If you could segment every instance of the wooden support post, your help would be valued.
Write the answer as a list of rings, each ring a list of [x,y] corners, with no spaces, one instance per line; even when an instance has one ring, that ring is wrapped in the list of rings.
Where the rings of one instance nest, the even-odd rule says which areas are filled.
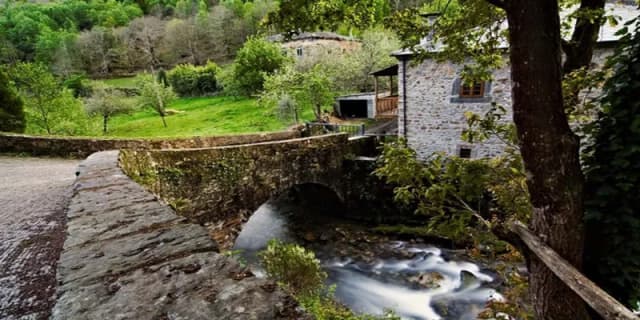
[[[603,318],[609,320],[636,320],[640,319],[631,311],[583,275],[568,262],[547,245],[538,237],[531,232],[525,225],[520,222],[510,223],[509,228],[518,235],[525,244],[557,277],[577,294]]]
[[[374,81],[375,97],[377,101],[378,95],[378,77],[374,77]]]
[[[390,89],[389,95],[392,96],[393,94],[393,76],[391,76],[393,75],[389,76],[389,86],[390,84],[389,91]]]

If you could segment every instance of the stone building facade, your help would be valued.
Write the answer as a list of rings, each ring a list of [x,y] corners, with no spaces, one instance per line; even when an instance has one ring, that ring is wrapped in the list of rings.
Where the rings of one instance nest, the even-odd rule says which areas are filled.
[[[280,34],[271,36],[267,38],[268,41],[279,43],[285,52],[299,60],[315,60],[324,55],[328,55],[345,53],[351,51],[360,46],[360,42],[352,38],[344,36],[331,32],[304,32],[293,36],[289,40]]]
[[[477,92],[471,92],[471,88],[467,88],[467,96],[462,96],[460,73],[463,66],[447,62],[442,62],[429,59],[417,64],[412,61],[412,51],[401,50],[393,54],[399,60],[398,77],[398,134],[406,139],[410,147],[416,151],[420,159],[425,159],[438,151],[451,155],[474,158],[493,157],[503,153],[506,145],[494,137],[482,143],[468,144],[461,139],[461,134],[467,126],[465,111],[483,115],[491,109],[493,103],[503,106],[508,111],[503,121],[511,121],[511,87],[510,66],[508,62],[508,56],[504,56],[505,66],[493,72],[493,79],[479,86]],[[592,60],[595,68],[603,65],[607,57],[612,54],[618,39],[616,32],[624,22],[635,18],[640,12],[636,7],[620,4],[606,4],[613,14],[621,17],[622,22],[617,26],[606,25],[602,27],[597,47]],[[593,91],[584,94],[594,95]]]

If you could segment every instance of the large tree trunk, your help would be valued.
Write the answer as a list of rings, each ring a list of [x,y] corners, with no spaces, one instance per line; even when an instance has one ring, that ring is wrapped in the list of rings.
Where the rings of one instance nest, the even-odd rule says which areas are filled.
[[[510,50],[514,119],[517,129],[521,151],[528,177],[527,181],[534,211],[529,227],[552,248],[577,268],[581,270],[584,235],[582,224],[583,210],[583,177],[579,161],[579,140],[570,128],[564,111],[561,85],[562,74],[560,25],[557,0],[510,0],[505,8],[509,22]],[[584,302],[565,285],[535,256],[531,255],[529,263],[529,280],[532,302],[537,319],[589,319]]]

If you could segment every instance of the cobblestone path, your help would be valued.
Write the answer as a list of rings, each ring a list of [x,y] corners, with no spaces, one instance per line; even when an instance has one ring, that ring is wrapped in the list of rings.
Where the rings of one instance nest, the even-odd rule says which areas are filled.
[[[75,178],[75,171],[79,161],[72,160],[12,157],[0,156],[0,319],[48,319],[55,297],[55,287],[56,265],[65,237],[65,220],[64,207],[70,193],[70,187]]]

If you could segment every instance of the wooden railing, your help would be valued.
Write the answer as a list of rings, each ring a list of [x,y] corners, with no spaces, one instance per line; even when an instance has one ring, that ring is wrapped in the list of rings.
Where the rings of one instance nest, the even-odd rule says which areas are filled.
[[[365,124],[338,124],[328,123],[310,122],[306,122],[305,125],[307,132],[311,135],[321,135],[331,133],[348,133],[350,137],[361,136],[365,135]]]
[[[589,306],[605,319],[610,320],[638,320],[639,318],[630,310],[611,296],[582,274],[556,252],[545,244],[541,239],[534,234],[523,224],[519,222],[514,222],[509,227],[544,264],[564,283],[583,299]]]
[[[397,115],[398,109],[398,96],[389,96],[387,97],[376,97],[376,117],[392,117]]]

